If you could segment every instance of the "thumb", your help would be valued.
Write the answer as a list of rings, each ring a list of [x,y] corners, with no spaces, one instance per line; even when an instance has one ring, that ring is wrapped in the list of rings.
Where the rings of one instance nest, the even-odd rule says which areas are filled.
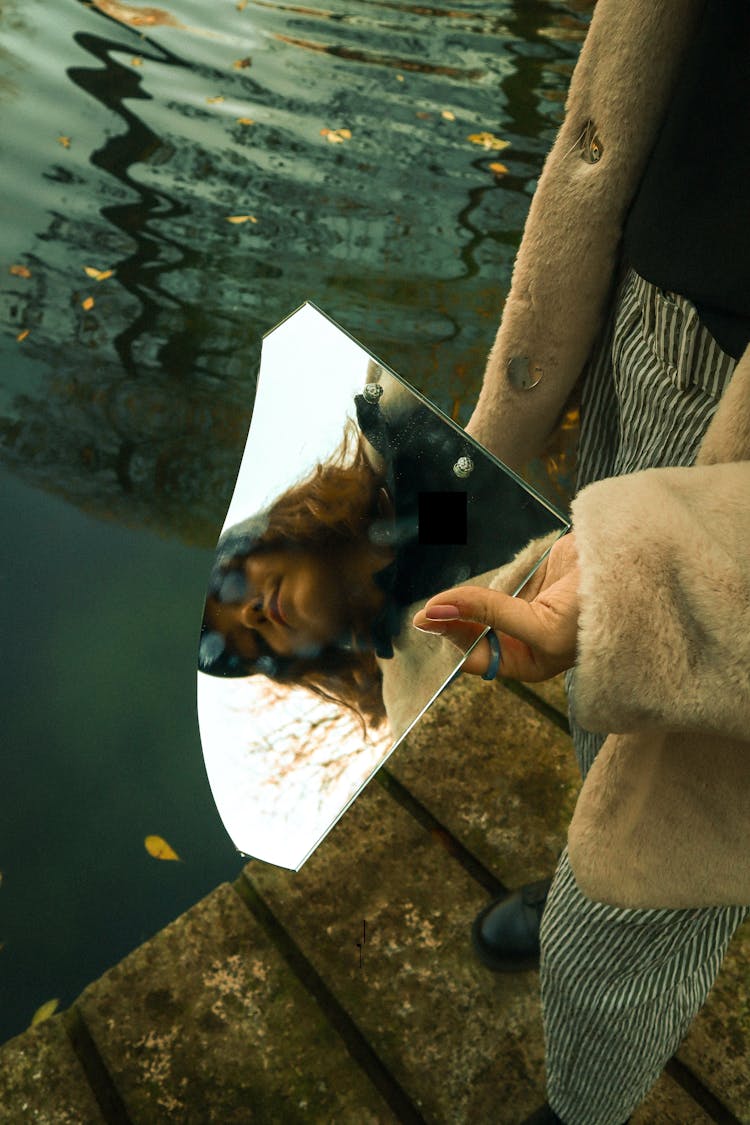
[[[423,628],[433,622],[450,626],[452,622],[472,622],[490,626],[498,632],[505,633],[531,647],[537,646],[542,642],[544,631],[536,613],[528,601],[486,587],[462,586],[441,593],[430,599],[414,618],[414,625]]]

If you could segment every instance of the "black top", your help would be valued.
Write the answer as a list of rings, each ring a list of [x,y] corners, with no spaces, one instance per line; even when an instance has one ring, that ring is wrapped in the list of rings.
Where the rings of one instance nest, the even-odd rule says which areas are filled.
[[[683,63],[674,95],[625,226],[625,256],[636,271],[650,283],[684,296],[694,304],[703,323],[725,351],[738,359],[750,341],[750,4],[745,0],[707,0],[695,37]]]
[[[564,526],[562,521],[520,482],[493,462],[426,405],[417,405],[414,409],[391,416],[387,410],[357,394],[355,401],[360,430],[384,460],[386,483],[395,509],[393,523],[388,519],[374,521],[369,530],[381,543],[390,541],[397,551],[392,562],[373,576],[376,583],[387,595],[385,605],[370,627],[375,655],[386,659],[393,656],[392,638],[398,635],[404,623],[403,611],[415,602],[506,564],[532,539]],[[444,503],[448,511],[453,494],[465,494],[466,526],[464,539],[439,543],[424,541],[420,526],[420,512],[430,512],[429,500],[451,494]],[[464,455],[470,457],[474,467],[466,478],[459,477],[453,468]]]

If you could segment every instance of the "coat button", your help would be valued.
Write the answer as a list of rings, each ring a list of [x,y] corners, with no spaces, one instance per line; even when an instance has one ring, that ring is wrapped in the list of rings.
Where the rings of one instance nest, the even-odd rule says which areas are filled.
[[[382,385],[375,383],[369,383],[364,387],[363,394],[368,403],[377,404],[384,393]]]
[[[529,389],[537,385],[542,377],[542,368],[536,364],[532,365],[526,356],[514,356],[508,361],[507,370],[508,379],[512,386],[518,389]]]
[[[596,163],[600,160],[603,153],[603,147],[600,139],[596,131],[595,125],[593,121],[588,121],[584,130],[582,137],[581,157],[588,163],[592,164]]]

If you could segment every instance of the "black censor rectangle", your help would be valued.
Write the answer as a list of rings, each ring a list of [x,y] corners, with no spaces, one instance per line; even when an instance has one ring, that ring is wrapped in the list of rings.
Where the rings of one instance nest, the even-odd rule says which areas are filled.
[[[465,545],[467,541],[467,492],[460,492],[435,491],[433,492],[419,492],[418,497],[418,539],[420,544],[429,545]]]

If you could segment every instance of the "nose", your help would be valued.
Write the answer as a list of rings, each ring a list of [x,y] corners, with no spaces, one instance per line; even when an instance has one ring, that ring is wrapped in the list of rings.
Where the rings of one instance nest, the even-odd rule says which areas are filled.
[[[245,627],[253,628],[267,620],[267,615],[264,611],[263,604],[263,598],[260,594],[241,603],[237,606],[238,618]]]

